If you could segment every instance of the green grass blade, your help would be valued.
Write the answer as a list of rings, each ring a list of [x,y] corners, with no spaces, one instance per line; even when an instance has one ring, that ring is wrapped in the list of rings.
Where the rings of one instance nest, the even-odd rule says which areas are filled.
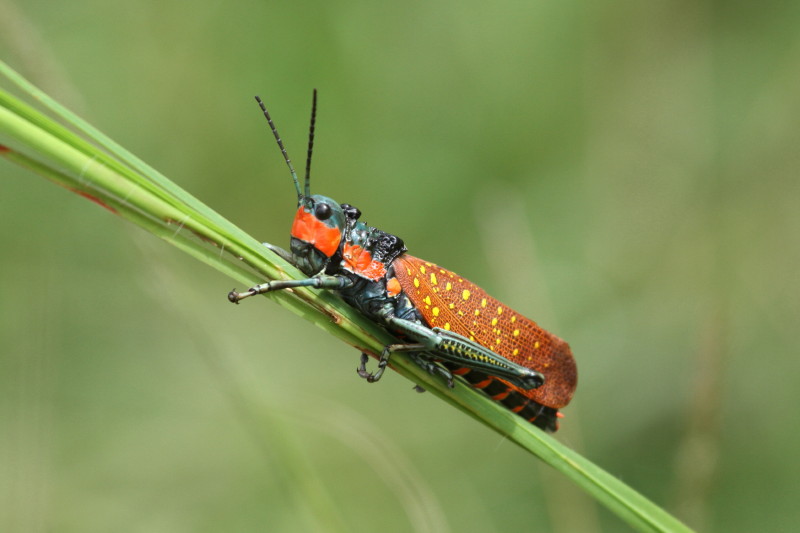
[[[156,184],[182,203],[192,207],[195,211],[229,232],[242,238],[247,237],[244,232],[189,193],[169,180],[159,172],[78,116],[73,113],[36,87],[5,63],[0,60],[0,72],[21,89],[42,103],[47,108],[93,140],[128,166],[147,178],[151,183]]]
[[[8,139],[8,148],[0,148],[0,155],[98,203],[246,285],[251,285],[269,279],[298,279],[301,274],[262,245],[206,206],[66,110],[2,65],[0,71],[34,97],[44,102],[71,125],[82,131],[99,146],[94,145],[0,89],[0,134]],[[392,367],[399,373],[513,441],[565,475],[638,531],[679,532],[691,530],[658,506],[597,466],[470,387],[460,383],[453,389],[448,389],[439,379],[433,378],[399,353],[392,359]],[[367,320],[330,293],[305,289],[268,295],[274,300],[359,349],[375,354],[393,340],[383,330]]]

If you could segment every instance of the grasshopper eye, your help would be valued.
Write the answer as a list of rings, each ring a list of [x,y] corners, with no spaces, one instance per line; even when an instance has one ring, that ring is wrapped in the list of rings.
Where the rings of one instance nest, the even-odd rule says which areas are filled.
[[[331,207],[325,203],[317,203],[314,208],[314,216],[319,220],[326,220],[331,217],[332,213]]]

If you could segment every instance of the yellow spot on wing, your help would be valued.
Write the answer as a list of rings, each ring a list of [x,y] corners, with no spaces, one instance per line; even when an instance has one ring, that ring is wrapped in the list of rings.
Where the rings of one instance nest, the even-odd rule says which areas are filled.
[[[432,285],[436,285],[437,283],[437,279],[435,273],[432,272],[430,275],[430,280]]]
[[[487,306],[487,302],[486,298],[483,298],[481,301],[481,307],[485,307]]]
[[[419,268],[420,272],[423,274],[425,274],[426,270],[424,266],[421,265]]]
[[[519,349],[515,348],[511,354],[515,356],[519,354]]]
[[[540,345],[539,341],[536,341],[534,345],[534,349],[538,349],[540,346]]]
[[[497,317],[493,318],[491,322],[492,326],[493,326],[497,325],[498,321]]]
[[[432,309],[432,313],[434,317],[438,316],[440,311],[438,307],[433,307]]]
[[[477,309],[476,308],[474,312],[475,316],[479,316],[480,315],[480,311]]]
[[[418,288],[420,285],[419,279],[416,276],[413,281],[414,286]]]
[[[446,324],[445,322],[444,329],[446,330],[450,330],[451,328],[450,324],[448,321]]]
[[[498,315],[502,314],[503,310],[503,308],[499,306],[497,309],[497,313]]]
[[[515,315],[511,317],[511,321],[512,323],[516,321],[517,317]]]
[[[518,336],[520,335],[520,331],[519,329],[515,329],[513,332],[513,336],[517,337]]]
[[[426,296],[423,301],[428,305],[431,305],[431,300],[430,296]]]
[[[450,282],[447,282],[445,289],[446,290],[448,291],[452,289],[452,286]]]
[[[464,300],[468,300],[471,294],[470,291],[465,289],[462,293],[462,297]]]

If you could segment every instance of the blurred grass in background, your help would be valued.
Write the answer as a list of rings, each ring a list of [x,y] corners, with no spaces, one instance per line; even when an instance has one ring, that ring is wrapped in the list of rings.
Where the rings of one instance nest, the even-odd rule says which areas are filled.
[[[581,382],[558,437],[699,529],[714,531],[790,531],[800,518],[795,499],[800,439],[797,342],[800,199],[799,160],[800,4],[683,2],[586,4],[443,2],[394,5],[367,2],[237,3],[0,2],[0,56],[36,84],[255,236],[285,245],[296,200],[288,174],[252,96],[263,96],[295,160],[303,158],[312,87],[321,90],[312,190],[361,207],[366,221],[403,237],[414,254],[460,272],[570,342],[580,365]],[[234,307],[226,301],[232,282],[103,211],[12,165],[1,164],[0,531],[310,531],[625,531],[625,526],[511,444],[393,374],[372,387],[355,377],[356,352],[264,300]]]

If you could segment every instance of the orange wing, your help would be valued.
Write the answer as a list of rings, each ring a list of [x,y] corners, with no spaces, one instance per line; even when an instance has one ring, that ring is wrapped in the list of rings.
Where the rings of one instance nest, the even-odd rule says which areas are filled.
[[[404,253],[394,261],[395,274],[403,290],[421,314],[428,326],[453,331],[476,342],[515,363],[541,372],[545,377],[545,383],[542,387],[532,390],[521,389],[503,380],[512,389],[545,406],[559,408],[568,404],[577,385],[577,368],[568,344],[540,327],[534,322],[493,298],[478,286],[450,271]]]

